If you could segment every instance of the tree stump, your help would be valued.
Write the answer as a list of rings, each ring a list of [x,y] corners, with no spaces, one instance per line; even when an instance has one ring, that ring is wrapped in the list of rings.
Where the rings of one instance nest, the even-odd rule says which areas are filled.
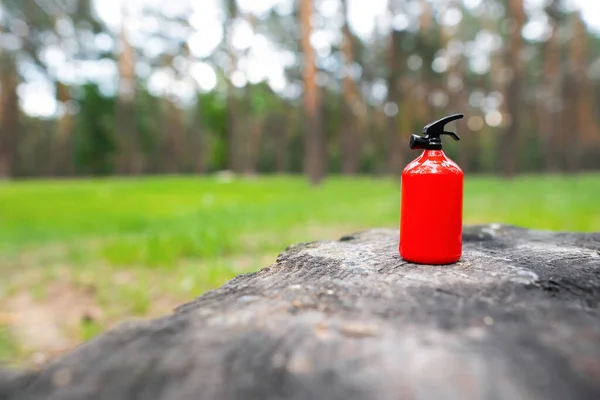
[[[240,399],[249,400],[288,399],[369,400],[406,399],[531,399],[548,400],[600,399],[600,233],[555,233],[494,224],[464,228],[464,257],[454,265],[432,266],[407,263],[398,256],[398,230],[379,229],[354,234],[333,242],[317,242],[291,246],[271,265],[258,272],[238,276],[220,288],[176,309],[172,315],[151,321],[126,323],[79,347],[38,372],[0,373],[0,397],[15,399],[162,399]]]

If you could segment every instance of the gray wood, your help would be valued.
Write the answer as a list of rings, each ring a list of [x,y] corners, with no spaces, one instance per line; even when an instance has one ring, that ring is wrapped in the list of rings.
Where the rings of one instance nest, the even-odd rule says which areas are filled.
[[[0,374],[0,397],[14,399],[242,399],[246,400],[289,399],[391,399],[537,399],[541,400],[600,399],[600,233],[589,234],[534,231],[509,226],[489,225],[464,228],[464,256],[459,263],[447,266],[414,265],[401,260],[397,252],[398,231],[381,229],[354,234],[333,242],[318,242],[291,246],[270,266],[258,272],[242,275],[174,311],[173,315],[147,322],[127,323],[83,345],[41,371],[20,375]]]

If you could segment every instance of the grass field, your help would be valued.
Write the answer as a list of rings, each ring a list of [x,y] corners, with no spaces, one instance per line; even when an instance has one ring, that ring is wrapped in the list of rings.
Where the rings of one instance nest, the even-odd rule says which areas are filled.
[[[150,317],[167,314],[174,307],[220,285],[237,274],[257,269],[273,262],[278,252],[293,242],[336,239],[344,233],[375,227],[397,227],[399,215],[399,186],[390,180],[330,178],[321,188],[310,188],[302,178],[269,178],[228,180],[212,178],[165,178],[94,180],[54,182],[36,181],[0,184],[0,360],[15,363],[35,364],[62,352],[125,319]],[[557,230],[600,231],[600,174],[574,177],[523,177],[509,182],[481,176],[465,181],[464,223],[500,222],[535,228]]]

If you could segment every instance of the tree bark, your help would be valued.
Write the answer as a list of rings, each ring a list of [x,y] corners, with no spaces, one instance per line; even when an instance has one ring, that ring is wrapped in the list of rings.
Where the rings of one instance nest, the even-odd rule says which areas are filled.
[[[164,123],[164,132],[163,137],[164,141],[163,154],[165,171],[170,174],[176,174],[180,172],[185,160],[185,146],[183,138],[184,132],[182,111],[176,105],[173,101],[166,98],[162,100],[163,105]]]
[[[398,122],[400,114],[400,108],[402,101],[402,95],[400,89],[401,55],[400,45],[401,33],[392,28],[390,33],[388,54],[387,55],[387,65],[388,69],[387,84],[388,88],[387,101],[388,108],[393,108],[396,113],[387,115],[388,156],[388,168],[390,174],[398,177],[401,175],[403,167],[403,154],[400,141],[400,135]],[[396,13],[397,0],[390,0],[389,7],[389,11],[392,16]]]
[[[458,110],[467,110],[469,106],[468,101],[468,92],[464,87],[464,80],[467,76],[464,56],[460,54],[453,58],[448,57],[450,65],[446,75],[446,80],[445,91],[448,95],[451,108],[450,113],[460,112]],[[460,135],[460,142],[458,143],[459,163],[462,170],[466,173],[470,173],[473,169],[473,160],[479,156],[478,133],[471,132],[470,134]],[[451,35],[444,26],[440,27],[441,39],[443,48],[447,48]],[[452,87],[451,80],[456,80],[463,82],[463,87]],[[454,36],[460,40],[464,39],[464,35],[461,28]]]
[[[587,76],[588,58],[588,34],[580,13],[576,12],[571,15],[571,20],[573,32],[572,38],[569,42],[570,64],[570,72],[575,89],[575,113],[572,117],[576,122],[576,129],[571,128],[568,132],[567,142],[569,145],[567,149],[568,153],[567,157],[570,171],[577,172],[582,168],[582,163],[586,155],[594,150],[599,143],[600,137],[600,132],[596,115],[596,99],[595,88]]]
[[[265,121],[265,117],[262,115],[262,111],[249,112],[249,111],[246,116],[244,148],[243,155],[243,173],[252,176],[257,173],[260,158]],[[248,103],[252,102],[252,93],[249,89],[248,93]]]
[[[482,140],[487,139],[487,146],[493,146],[495,150],[493,154],[493,162],[487,161],[492,172],[501,175],[501,167],[500,163],[502,155],[502,148],[501,142],[504,138],[505,132],[504,128],[507,124],[510,117],[508,109],[507,88],[509,75],[508,71],[505,44],[503,41],[501,48],[491,53],[490,58],[490,82],[492,90],[502,94],[503,100],[498,109],[502,117],[502,121],[499,130],[498,128],[489,126],[485,123],[481,131]],[[495,20],[489,16],[485,16],[482,21],[483,28],[493,32],[495,28]],[[479,157],[480,162],[485,162],[484,157]],[[483,83],[479,86],[486,87]],[[493,136],[493,139],[489,138]]]
[[[202,124],[202,118],[200,108],[198,104],[193,111],[192,119],[187,128],[187,140],[190,144],[188,151],[188,159],[190,160],[193,171],[196,174],[202,174],[206,172],[206,150],[205,133]]]
[[[507,106],[509,117],[509,122],[500,144],[502,175],[508,178],[513,177],[517,171],[518,147],[518,139],[521,122],[522,98],[522,87],[524,75],[524,69],[522,57],[523,45],[523,40],[521,32],[526,21],[526,17],[523,5],[523,0],[508,0],[508,18],[514,25],[509,37],[508,58],[508,64],[512,69],[512,78],[508,84],[506,95]]]
[[[558,35],[558,21],[551,17],[551,34],[545,45],[544,57],[545,67],[545,79],[541,102],[540,128],[542,148],[544,155],[544,167],[546,172],[550,173],[558,171],[560,164],[557,149],[557,142],[560,138],[559,131],[561,124],[560,118],[564,100],[561,98],[561,53]]]
[[[432,49],[436,49],[437,44],[435,40],[435,32],[432,28],[433,24],[433,11],[429,0],[420,0],[422,11],[420,18],[420,22],[419,35],[426,48],[422,55],[424,55],[423,64],[420,70],[420,80],[417,87],[417,98],[420,99],[420,117],[419,125],[424,126],[434,120],[434,108],[431,101],[431,94],[435,84],[435,79],[432,70],[433,57],[429,58],[433,53]]]
[[[321,101],[316,79],[317,72],[315,51],[310,42],[312,30],[311,21],[314,7],[313,0],[300,0],[301,37],[302,46],[304,57],[304,68],[303,72],[304,86],[304,94],[303,99],[305,119],[304,125],[305,133],[305,142],[304,169],[312,185],[318,185],[324,178],[326,174],[326,155],[325,142],[323,132],[321,114]]]
[[[186,133],[186,141],[190,144],[187,147],[187,159],[191,165],[193,173],[198,174],[204,174],[207,170],[207,142],[206,137],[207,133],[203,121],[204,105],[202,101],[201,89],[198,82],[194,81],[194,85],[196,101],[192,113],[190,120],[184,129]],[[189,62],[190,69],[195,60],[190,51],[189,47],[185,45],[185,55]],[[190,70],[187,75],[192,75]]]
[[[237,71],[238,63],[236,50],[233,45],[234,24],[238,15],[237,0],[225,0],[228,13],[228,19],[226,31],[227,50],[229,61],[227,73],[227,124],[227,167],[231,172],[240,173],[243,165],[240,154],[240,149],[241,143],[239,143],[240,129],[238,125],[239,117],[239,107],[236,88],[232,83],[233,74]]]
[[[2,90],[0,92],[0,179],[7,178],[14,176],[16,172],[17,152],[17,144],[19,132],[19,108],[17,90],[19,82],[19,77],[16,68],[16,61],[11,54],[3,54],[0,48],[0,77]]]
[[[118,56],[119,80],[118,94],[116,110],[116,131],[118,148],[116,162],[116,169],[118,173],[130,175],[139,175],[143,170],[143,159],[140,139],[135,122],[135,109],[134,105],[135,97],[135,84],[136,80],[135,69],[135,51],[128,40],[126,31],[127,17],[127,13],[124,13],[120,39],[122,48]]]
[[[286,172],[288,168],[289,159],[288,146],[288,142],[296,129],[297,125],[296,109],[292,105],[284,104],[284,110],[283,115],[278,116],[275,126],[275,169],[278,174],[282,174]]]
[[[353,36],[350,30],[348,19],[348,9],[347,0],[342,0],[342,10],[344,22],[342,29],[343,35],[342,51],[344,56],[345,72],[342,82],[343,95],[342,114],[342,123],[340,136],[342,161],[341,164],[342,173],[346,175],[353,175],[357,173],[359,168],[361,151],[361,137],[363,125],[356,116],[355,110],[363,106],[361,97],[359,96],[354,79],[350,74],[350,69],[354,62]]]
[[[554,233],[494,224],[464,228],[462,260],[447,266],[424,266],[405,262],[398,256],[398,230],[377,229],[342,237],[339,241],[324,241],[290,246],[273,264],[257,272],[239,276],[218,289],[211,291],[160,319],[127,323],[95,338],[38,371],[24,372],[0,371],[0,397],[31,400],[102,399],[115,400],[141,398],[146,400],[209,399],[271,400],[279,399],[380,400],[398,399],[493,400],[533,399],[556,400],[600,399],[600,234]]]
[[[57,103],[62,107],[62,113],[57,120],[57,129],[53,155],[53,174],[56,176],[69,176],[73,174],[73,145],[72,141],[73,117],[68,107],[71,99],[70,88],[61,82],[56,82],[56,95]]]
[[[264,124],[264,110],[256,109],[253,106],[253,100],[256,95],[255,87],[248,85],[245,89],[245,105],[244,110],[239,116],[244,123],[244,133],[238,132],[240,141],[237,149],[241,171],[244,175],[255,175],[257,171],[260,156]]]

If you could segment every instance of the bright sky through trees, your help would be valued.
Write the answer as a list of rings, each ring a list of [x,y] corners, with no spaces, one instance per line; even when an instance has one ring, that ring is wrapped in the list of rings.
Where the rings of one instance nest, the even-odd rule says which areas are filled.
[[[164,43],[157,40],[147,40],[141,31],[156,28],[159,22],[151,17],[142,17],[142,9],[155,9],[168,16],[182,15],[189,12],[186,8],[191,5],[193,10],[188,20],[196,32],[186,37],[191,53],[198,60],[190,65],[189,72],[201,90],[208,91],[213,90],[218,82],[215,70],[207,59],[222,40],[225,16],[220,6],[221,0],[188,1],[184,0],[95,0],[96,12],[115,32],[120,29],[124,9],[129,14],[127,22],[128,35],[132,44],[150,55],[157,55],[166,50]],[[295,63],[295,56],[280,49],[263,35],[254,34],[249,22],[239,21],[235,29],[234,46],[240,50],[250,50],[240,64],[240,69],[233,77],[234,85],[241,87],[249,83],[268,82],[272,89],[279,93],[295,96],[300,94],[298,88],[289,87],[284,75],[284,66]],[[89,80],[98,82],[107,93],[115,91],[117,70],[112,60],[74,62],[66,59],[60,48],[48,48],[43,56],[59,78],[67,83]],[[348,0],[350,12],[349,19],[353,31],[364,40],[368,40],[375,29],[385,35],[391,24],[397,30],[409,29],[410,18],[401,14],[392,19],[387,16],[387,0]],[[53,86],[46,79],[33,71],[25,76],[27,83],[20,84],[19,91],[23,109],[29,114],[42,117],[52,117],[57,113]],[[149,90],[156,94],[174,93],[184,101],[190,101],[194,95],[193,85],[188,82],[177,81],[167,69],[152,69],[140,63],[137,70],[139,77],[148,78]],[[548,30],[545,16],[541,8],[545,0],[525,0],[529,20],[522,32],[527,40],[544,40]],[[237,0],[241,11],[255,14],[260,18],[272,9],[283,15],[292,13],[293,0]],[[331,45],[341,39],[338,31],[326,28],[314,30],[311,41],[320,56],[331,52]],[[600,1],[590,0],[570,0],[570,7],[582,9],[584,19],[595,31],[600,32],[600,21],[596,17],[600,12]],[[482,35],[470,63],[471,70],[478,73],[486,73],[490,66],[485,49],[493,44],[493,38]],[[329,20],[334,20],[339,14],[340,0],[320,0],[316,11]],[[440,17],[437,22],[447,25],[455,25],[461,23],[462,15],[459,9],[450,7]],[[98,47],[110,50],[114,45],[113,41],[107,34],[100,34],[95,39]],[[483,0],[463,0],[468,9],[477,7]],[[447,0],[431,0],[432,3],[445,4]],[[168,32],[174,36],[178,32]],[[437,70],[444,65],[436,65]]]

